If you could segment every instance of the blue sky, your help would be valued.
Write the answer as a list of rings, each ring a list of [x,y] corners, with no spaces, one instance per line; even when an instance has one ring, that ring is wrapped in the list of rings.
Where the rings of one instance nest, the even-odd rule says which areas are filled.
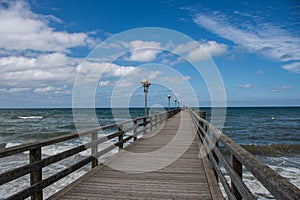
[[[72,107],[72,96],[76,77],[81,77],[80,83],[90,80],[96,81],[94,97],[96,107],[125,106],[143,106],[143,90],[139,82],[143,77],[153,82],[149,90],[149,106],[167,106],[167,93],[172,95],[172,100],[176,98],[187,105],[212,106],[212,92],[225,91],[228,106],[300,106],[300,3],[295,0],[282,0],[282,1],[187,1],[187,2],[167,0],[165,1],[0,1],[0,108],[20,107]],[[159,27],[174,30],[189,37],[198,44],[174,42],[171,38],[165,43],[162,40],[156,40],[154,36],[144,37],[140,34],[125,41],[116,40],[110,43],[110,47],[114,46],[116,49],[108,51],[103,42],[122,35],[122,32],[143,27]],[[186,58],[196,62],[205,63],[207,59],[214,63],[219,72],[223,82],[215,88],[209,88],[210,86],[188,60],[183,59],[175,53],[184,52]],[[117,48],[127,48],[127,53],[117,58],[109,67],[102,54],[114,54]],[[106,53],[102,53],[101,61],[91,62],[87,57],[91,58],[94,55],[89,53],[95,48],[106,49]],[[191,90],[196,99],[191,97]],[[209,74],[214,82],[214,76]]]

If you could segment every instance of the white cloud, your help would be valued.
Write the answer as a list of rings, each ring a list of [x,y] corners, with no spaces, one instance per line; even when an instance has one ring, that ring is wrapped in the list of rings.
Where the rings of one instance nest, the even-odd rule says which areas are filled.
[[[51,51],[59,51],[64,52],[73,47],[80,46],[84,46],[95,43],[86,33],[70,33],[63,31],[57,31],[53,28],[49,26],[49,20],[57,22],[61,22],[59,19],[53,16],[48,16],[37,14],[32,12],[29,4],[23,1],[9,1],[0,4],[0,48],[7,50],[21,50]]]
[[[138,68],[131,66],[120,66],[116,64],[112,63],[103,63],[89,62],[87,61],[77,67],[76,69],[77,73],[87,80],[94,81],[98,80],[101,75],[101,78],[106,78],[111,77],[109,78],[116,77],[120,77],[126,75],[130,73],[135,73],[135,71],[139,70]]]
[[[238,88],[245,88],[246,89],[254,87],[252,86],[254,85],[247,83],[249,84],[242,84],[238,85]]]
[[[36,57],[18,57],[14,56],[8,57],[4,57],[0,58],[0,85],[20,85],[33,86],[38,82],[44,85],[49,85],[49,82],[58,83],[64,84],[73,82],[75,76],[76,70],[75,68],[82,59],[68,57],[61,53],[54,53],[52,54],[43,54]]]
[[[108,86],[110,82],[111,81],[100,81],[99,84],[100,87]]]
[[[12,88],[8,90],[8,92],[13,93],[19,92],[23,92],[31,90],[31,88],[23,88],[19,87],[21,88]]]
[[[283,85],[282,88],[284,90],[292,89],[294,87],[291,85]]]
[[[36,88],[34,92],[39,93],[44,93],[49,92],[55,90],[55,88],[51,86],[47,86],[47,87],[40,88]]]
[[[300,62],[294,62],[294,63],[283,65],[282,68],[295,73],[300,73]]]
[[[124,74],[116,83],[116,86],[121,87],[126,87],[133,86],[137,84],[138,85],[142,78],[144,78],[151,81],[155,79],[159,76],[163,74],[163,72],[162,71],[154,70],[150,70],[146,69],[136,68],[137,69],[128,74]]]
[[[68,95],[72,94],[72,91],[68,90],[58,90],[53,93],[55,94],[64,94]]]
[[[275,93],[281,91],[279,90],[280,89],[275,88],[271,89],[272,90],[270,91]]]
[[[133,86],[139,83],[141,79],[145,78],[149,80],[154,80],[159,76],[163,75],[163,72],[159,70],[152,70],[148,68],[142,68],[131,66],[126,66],[118,65],[114,63],[99,63],[87,61],[77,67],[78,78],[83,79],[82,84],[94,82],[99,80],[98,86],[102,87],[107,86],[128,87]]]
[[[241,46],[249,51],[277,60],[282,61],[293,61],[300,60],[300,37],[292,34],[286,30],[280,27],[280,25],[275,25],[268,22],[262,22],[262,20],[253,20],[254,25],[247,24],[244,20],[243,22],[243,26],[241,26],[237,19],[233,20],[222,14],[215,12],[211,15],[201,13],[197,13],[194,17],[194,22],[198,25],[212,32],[221,37],[231,41],[237,45]],[[298,73],[300,72],[299,68],[299,64],[294,64],[296,65],[292,70],[290,65],[282,68]]]
[[[212,57],[224,54],[227,50],[227,46],[224,44],[220,44],[215,41],[200,41],[199,43],[197,42],[190,42],[186,44],[182,44],[177,46],[174,51],[176,53],[185,53],[187,54],[187,58],[193,61],[205,60],[210,58],[211,57]]]
[[[168,83],[174,85],[178,85],[176,86],[186,84],[187,81],[191,79],[191,77],[189,76],[170,76],[166,75],[164,76],[158,77],[156,80],[161,83]]]
[[[64,54],[60,53],[53,53],[49,54],[41,54],[36,57],[25,57],[21,56],[17,57],[17,56],[4,57],[0,58],[0,67],[1,65],[0,71],[1,73],[16,72],[25,71],[34,69],[45,70],[53,68],[65,67],[70,66],[76,66],[81,60],[82,59],[68,57]]]
[[[127,48],[130,48],[130,56],[125,59],[131,61],[143,62],[147,62],[155,60],[160,52],[162,52],[161,46],[159,42],[149,41],[134,40],[126,44],[125,42],[124,45],[127,46]]]

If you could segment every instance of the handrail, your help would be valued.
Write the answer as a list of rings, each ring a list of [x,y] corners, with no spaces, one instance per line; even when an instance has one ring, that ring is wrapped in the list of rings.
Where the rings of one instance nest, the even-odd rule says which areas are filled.
[[[280,199],[291,200],[300,199],[300,190],[285,178],[281,176],[275,171],[263,163],[257,158],[246,150],[240,146],[214,126],[194,112],[195,111],[189,110],[198,132],[198,134],[203,143],[203,148],[205,149],[211,164],[215,172],[216,178],[219,178],[229,199],[256,199],[255,195],[250,190],[245,184],[242,179],[242,167],[245,166],[248,170],[276,199]],[[231,155],[232,163],[230,164],[226,159],[219,148],[219,142],[221,142]],[[231,182],[231,188],[225,178],[224,173],[221,172],[219,165],[219,160],[229,175]]]
[[[125,143],[133,139],[133,143],[141,133],[146,134],[160,124],[180,111],[180,109],[137,118],[118,123],[108,125],[93,129],[78,133],[73,133],[48,139],[42,141],[11,147],[0,151],[0,158],[2,158],[24,152],[29,151],[29,164],[24,165],[4,172],[0,174],[0,186],[30,173],[30,186],[6,198],[8,199],[24,199],[31,196],[31,199],[38,200],[43,199],[43,189],[82,167],[90,163],[92,168],[94,168],[99,165],[98,158],[102,156],[116,148],[123,149]],[[81,160],[61,171],[44,179],[42,176],[42,169],[50,165],[87,150],[87,149],[91,149],[91,155]],[[43,147],[70,140],[78,138],[81,136],[91,136],[91,141],[72,148],[48,157],[42,158],[42,147]],[[111,128],[118,128],[118,130],[103,137],[98,137],[98,132],[101,130],[106,130]],[[98,150],[98,145],[110,140],[112,144],[104,149]],[[130,123],[131,127],[125,127],[123,126]],[[127,135],[129,131],[133,131],[133,134]],[[115,142],[111,140],[115,138],[119,139]]]

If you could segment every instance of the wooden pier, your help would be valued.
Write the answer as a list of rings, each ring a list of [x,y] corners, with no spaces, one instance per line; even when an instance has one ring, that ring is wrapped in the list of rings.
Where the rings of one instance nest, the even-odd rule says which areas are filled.
[[[48,199],[191,199],[223,199],[225,194],[229,200],[256,199],[255,191],[251,191],[243,181],[243,174],[245,170],[261,183],[276,199],[300,199],[300,190],[286,179],[261,162],[255,157],[222,133],[205,119],[205,114],[190,110],[183,111],[175,110],[138,118],[123,122],[109,125],[78,133],[74,133],[38,142],[18,146],[5,149],[0,152],[1,159],[28,151],[29,163],[22,166],[17,166],[0,174],[0,186],[27,175],[30,175],[29,186],[0,199],[25,199],[29,197],[34,200],[45,199],[44,189],[86,165],[91,165],[91,170],[75,181],[53,195]],[[47,146],[80,138],[78,137],[88,137],[90,141],[80,145],[48,157],[43,157],[43,148]],[[44,168],[54,163],[60,162],[89,149],[91,155],[75,161],[66,168],[51,175],[44,174]],[[135,159],[129,153],[150,153],[162,150],[176,139],[177,143],[154,159]],[[99,163],[100,157],[115,149],[119,149],[118,153],[114,155],[103,163]],[[153,169],[166,160],[173,160],[166,165],[155,170]],[[103,137],[103,130],[115,130]],[[101,147],[105,142],[110,142],[111,146]],[[118,171],[114,166],[122,167]],[[222,185],[223,190],[222,194],[219,185]],[[178,151],[183,153],[178,157]]]
[[[200,140],[195,137],[196,130],[188,112],[182,112],[168,120],[162,129],[157,133],[149,135],[145,138],[141,139],[126,149],[127,151],[139,153],[152,152],[165,146],[173,139],[177,131],[179,124],[183,125],[180,130],[188,137],[194,138],[192,143],[184,154],[173,163],[157,171],[142,173],[129,173],[115,170],[105,165],[97,167],[87,175],[81,178],[73,184],[63,190],[52,197],[52,199],[143,199],[223,199],[216,180],[210,168],[206,167],[208,163],[207,159],[202,160],[199,156],[199,144]],[[108,165],[112,162],[117,162],[117,164],[125,164],[118,161],[128,152],[126,152],[115,155],[114,158],[107,163]],[[125,161],[127,165],[135,165],[135,159]],[[150,165],[153,163],[145,161],[144,165]],[[183,148],[180,145],[175,148]],[[171,157],[175,155],[167,154]],[[165,155],[160,155],[167,159]]]

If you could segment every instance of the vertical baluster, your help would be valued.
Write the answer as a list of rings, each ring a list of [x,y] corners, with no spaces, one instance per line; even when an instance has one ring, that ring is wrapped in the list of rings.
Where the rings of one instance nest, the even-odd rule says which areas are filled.
[[[123,144],[124,146],[123,139],[124,133],[123,129],[123,125],[119,125],[118,128],[119,134],[120,134],[118,138],[119,142],[122,141],[119,145],[119,152],[122,148],[123,150]]]
[[[134,125],[134,138],[133,138],[135,142],[137,139],[137,134],[136,136],[137,132],[137,120],[135,120],[133,121]]]
[[[38,169],[30,173],[30,182],[31,186],[36,184],[42,181],[42,169],[40,164],[39,169]],[[41,161],[42,157],[41,151],[41,147],[37,148],[30,150],[29,154],[30,158],[30,163],[37,162],[37,161]],[[38,190],[40,191],[36,191],[31,197],[32,200],[42,200],[43,198],[43,190]]]
[[[232,158],[232,167],[241,179],[242,179],[242,165],[240,161],[233,155],[231,156]],[[233,182],[231,182],[231,188],[233,193],[237,200],[242,200],[242,197],[238,190],[235,186]]]
[[[144,117],[143,120],[143,127],[144,135],[148,134],[147,133],[146,126],[146,117]]]
[[[150,131],[152,131],[153,122],[152,118],[153,120],[153,116],[151,116],[150,118],[149,116],[150,122]]]
[[[92,136],[91,141],[92,139],[91,155],[92,153],[93,159],[91,164],[93,169],[94,168],[98,165],[98,157],[97,159],[96,155],[98,152],[98,142],[97,144],[98,136],[98,132],[93,132],[91,136]]]
[[[214,158],[217,164],[218,169],[219,167],[219,160],[217,155],[214,151],[213,149],[216,148],[218,148],[219,147],[218,140],[213,134],[212,138],[213,136],[213,145],[215,145],[211,148],[213,148],[212,150],[213,154],[213,158]],[[217,180],[218,180],[218,175],[216,171],[217,170],[214,170],[214,174]]]

